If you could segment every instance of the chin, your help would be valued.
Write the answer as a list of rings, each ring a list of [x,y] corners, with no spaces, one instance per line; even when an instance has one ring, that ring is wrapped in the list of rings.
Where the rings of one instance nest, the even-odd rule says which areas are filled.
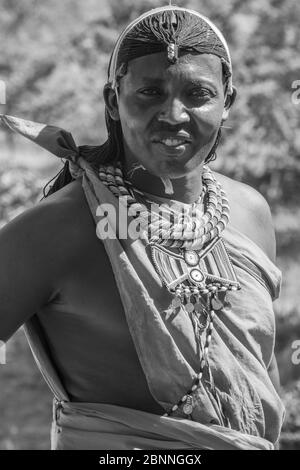
[[[160,177],[164,177],[172,179],[178,179],[184,177],[193,172],[200,170],[200,166],[202,165],[203,161],[193,161],[191,158],[186,161],[171,161],[165,162],[156,169],[155,174]]]

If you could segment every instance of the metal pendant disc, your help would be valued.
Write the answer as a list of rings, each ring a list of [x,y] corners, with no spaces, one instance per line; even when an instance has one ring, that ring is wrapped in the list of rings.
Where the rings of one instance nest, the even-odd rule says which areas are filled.
[[[219,310],[223,308],[223,303],[220,299],[216,298],[213,298],[211,301],[212,308],[215,310]]]
[[[193,312],[194,310],[194,305],[190,302],[188,302],[185,306],[186,311],[189,313]]]
[[[190,266],[197,266],[199,262],[199,257],[197,253],[197,252],[191,250],[189,251],[185,251],[184,256],[185,262]]]
[[[194,309],[195,311],[199,313],[201,313],[203,311],[203,307],[202,303],[198,302],[196,304],[195,302]]]
[[[172,306],[173,308],[177,308],[180,307],[181,303],[181,299],[179,297],[175,297],[172,301]]]
[[[190,273],[190,276],[193,281],[197,283],[199,283],[203,281],[204,280],[204,276],[202,272],[198,269],[192,269]]]
[[[186,403],[183,407],[183,412],[188,415],[192,413],[193,409],[193,405],[188,403]]]

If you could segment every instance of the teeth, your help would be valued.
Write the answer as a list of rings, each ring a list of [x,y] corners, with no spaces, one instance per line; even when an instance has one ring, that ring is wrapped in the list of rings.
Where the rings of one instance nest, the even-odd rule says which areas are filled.
[[[163,139],[162,142],[164,145],[171,146],[176,146],[184,144],[185,142],[184,140],[170,139]]]

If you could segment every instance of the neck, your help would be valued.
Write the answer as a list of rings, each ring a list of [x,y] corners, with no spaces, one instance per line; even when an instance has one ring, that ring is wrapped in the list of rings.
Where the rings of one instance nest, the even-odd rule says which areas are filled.
[[[179,178],[162,178],[152,174],[140,164],[129,168],[127,164],[125,164],[124,173],[125,178],[132,183],[133,186],[139,190],[156,196],[179,201],[188,204],[194,203],[198,199],[202,192],[203,186],[202,182],[203,168],[203,163],[189,173],[189,174]]]

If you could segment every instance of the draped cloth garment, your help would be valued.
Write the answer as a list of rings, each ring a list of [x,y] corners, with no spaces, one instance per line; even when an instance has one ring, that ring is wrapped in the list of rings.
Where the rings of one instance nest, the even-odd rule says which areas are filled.
[[[202,382],[194,395],[194,409],[189,420],[179,407],[169,418],[113,405],[70,402],[67,392],[60,381],[49,355],[36,316],[28,321],[25,328],[29,342],[38,365],[55,396],[52,435],[52,449],[272,449],[274,443],[278,440],[284,413],[283,405],[269,377],[267,370],[274,352],[275,323],[272,302],[278,296],[281,277],[279,270],[256,244],[229,224],[222,236],[241,286],[241,291],[227,293],[228,301],[215,317],[215,326],[209,351],[210,373],[204,374]],[[130,332],[151,393],[155,399],[164,409],[169,410],[191,387],[200,369],[200,354],[192,325],[183,308],[175,315],[170,310],[172,296],[163,285],[152,264],[147,245],[144,239],[102,238],[98,243],[103,243],[112,267]],[[77,177],[82,178],[82,186],[96,226],[103,221],[103,211],[98,211],[99,203],[109,203],[116,208],[117,219],[106,217],[106,221],[113,233],[118,233],[118,201],[102,183],[87,162],[76,154],[76,146],[71,138],[70,155]],[[60,156],[59,146],[48,131],[41,136],[37,131],[39,144]],[[13,118],[24,134],[24,124]],[[59,139],[67,149],[70,139]]]

